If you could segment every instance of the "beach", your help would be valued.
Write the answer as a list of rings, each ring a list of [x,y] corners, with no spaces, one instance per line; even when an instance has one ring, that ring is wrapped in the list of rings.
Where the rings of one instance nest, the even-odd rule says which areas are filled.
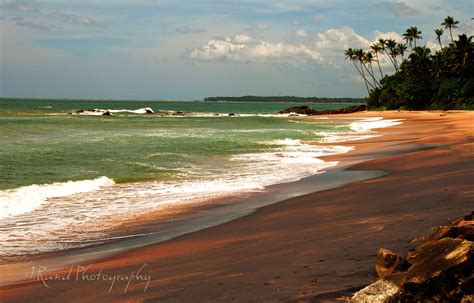
[[[32,269],[25,273],[25,282],[3,287],[0,291],[1,302],[36,302],[97,300],[113,302],[175,302],[208,301],[217,302],[332,301],[344,297],[375,280],[373,265],[377,248],[384,247],[398,251],[406,251],[414,246],[413,239],[431,232],[433,228],[446,223],[472,210],[474,195],[471,186],[474,180],[473,143],[473,112],[364,112],[352,114],[343,117],[382,117],[386,119],[404,119],[402,124],[378,130],[383,136],[351,142],[356,149],[345,154],[329,156],[323,159],[340,161],[339,165],[353,171],[360,170],[382,171],[388,173],[381,177],[350,183],[341,187],[305,195],[263,207],[251,214],[223,224],[180,236],[171,240],[122,252],[97,261],[80,263],[64,268],[58,276],[41,272],[41,264],[32,264]],[[8,265],[1,269],[8,276]]]

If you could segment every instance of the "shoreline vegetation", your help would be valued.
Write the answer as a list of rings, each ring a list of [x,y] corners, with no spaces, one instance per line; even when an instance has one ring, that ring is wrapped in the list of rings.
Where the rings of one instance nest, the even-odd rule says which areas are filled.
[[[235,97],[225,96],[211,97],[207,97],[202,101],[221,102],[275,102],[296,103],[300,102],[307,103],[365,103],[364,98],[336,98],[314,97],[309,97],[287,96],[257,96],[250,95],[246,96]]]
[[[345,49],[345,57],[350,60],[363,80],[368,94],[367,103],[368,110],[382,109],[395,110],[399,109],[414,110],[420,110],[439,109],[443,110],[456,109],[474,109],[474,45],[473,36],[469,37],[465,34],[459,34],[456,40],[453,36],[453,30],[458,29],[459,21],[448,15],[441,24],[442,28],[434,29],[440,49],[435,52],[425,45],[420,47],[416,41],[422,39],[422,32],[415,26],[408,28],[403,35],[404,43],[399,43],[393,39],[380,39],[367,50],[352,48]],[[383,58],[395,71],[393,75],[384,74],[381,67]],[[450,43],[446,45],[442,45],[442,34],[449,29]]]

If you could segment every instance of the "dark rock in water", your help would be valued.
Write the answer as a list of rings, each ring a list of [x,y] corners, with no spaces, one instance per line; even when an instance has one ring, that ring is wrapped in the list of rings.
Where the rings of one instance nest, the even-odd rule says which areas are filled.
[[[377,258],[376,270],[381,279],[354,294],[351,300],[353,302],[454,302],[474,302],[474,259],[473,232],[474,226],[471,214],[453,222],[454,226],[444,226],[437,230],[432,236],[426,237],[424,242],[414,250],[409,251],[405,261],[400,255],[385,249],[380,249]]]
[[[310,108],[307,106],[297,106],[295,107],[291,107],[281,111],[279,111],[279,114],[291,114],[291,113],[307,115],[315,115],[318,111],[312,108]]]
[[[235,116],[235,113],[229,113],[228,116]]]
[[[393,273],[405,271],[409,268],[411,264],[406,261],[400,254],[396,253],[384,248],[379,248],[377,258],[375,269],[379,278],[383,278]]]
[[[175,111],[177,112],[172,113],[172,115],[179,116],[184,116],[184,112],[180,111]]]
[[[291,107],[286,109],[279,112],[279,114],[290,114],[292,113],[306,115],[312,116],[310,115],[324,115],[341,114],[354,113],[352,112],[365,111],[367,106],[363,105],[359,105],[357,106],[353,106],[339,109],[325,110],[318,110],[304,106]]]
[[[101,115],[106,116],[112,116],[112,113],[108,111],[106,111]]]

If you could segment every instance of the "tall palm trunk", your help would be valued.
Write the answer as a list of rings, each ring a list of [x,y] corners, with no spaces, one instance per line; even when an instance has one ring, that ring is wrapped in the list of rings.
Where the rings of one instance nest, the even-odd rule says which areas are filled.
[[[396,70],[397,71],[398,71],[397,67],[394,62],[390,55],[387,51],[388,50],[384,49],[385,53],[389,59]]]
[[[376,79],[375,80],[375,76],[372,64],[370,61],[369,65],[371,72],[372,77],[374,81],[374,85],[378,86],[379,88],[380,86],[380,85]]]
[[[363,70],[359,69],[357,66],[356,62],[354,61],[353,60],[354,65],[361,76],[363,77],[364,81],[368,94],[369,95],[370,95],[370,91],[368,86],[367,84],[367,80],[363,72]],[[362,66],[362,63],[361,64]]]
[[[451,37],[451,41],[454,42],[453,38],[452,33],[451,27],[449,27],[450,37]]]
[[[374,84],[373,86],[370,82],[368,83],[372,86],[371,87],[375,89],[376,86],[378,86],[378,83],[374,76],[373,71],[372,69],[372,72],[369,70],[365,64],[365,63],[362,62],[362,64],[365,69],[369,75],[373,79],[374,83]]]
[[[375,52],[376,57],[378,66],[382,80],[384,76],[383,75],[380,64],[378,56],[378,54],[379,53]]]

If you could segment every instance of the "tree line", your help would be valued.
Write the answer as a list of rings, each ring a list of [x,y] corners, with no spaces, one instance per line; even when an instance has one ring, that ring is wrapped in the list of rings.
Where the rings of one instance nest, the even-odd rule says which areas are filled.
[[[204,101],[212,101],[216,102],[220,101],[231,102],[286,102],[291,103],[295,102],[314,103],[363,103],[365,99],[361,98],[333,98],[311,97],[283,96],[255,96],[247,95],[249,96],[232,97],[226,96],[212,97],[208,97],[204,98]]]
[[[398,43],[393,39],[380,39],[367,50],[351,48],[345,49],[345,57],[351,61],[364,82],[365,87],[368,93],[367,104],[369,109],[379,108],[392,109],[435,109],[474,108],[474,47],[473,36],[468,37],[464,34],[459,34],[456,40],[453,36],[453,31],[459,28],[459,21],[448,15],[441,24],[442,27],[434,30],[440,50],[434,52],[425,45],[420,47],[416,42],[422,38],[422,32],[415,26],[409,27],[403,34],[404,43]],[[394,70],[392,75],[382,74],[381,61],[382,56],[388,59]],[[447,46],[442,44],[442,35],[445,34],[445,30],[449,31],[450,42]]]

